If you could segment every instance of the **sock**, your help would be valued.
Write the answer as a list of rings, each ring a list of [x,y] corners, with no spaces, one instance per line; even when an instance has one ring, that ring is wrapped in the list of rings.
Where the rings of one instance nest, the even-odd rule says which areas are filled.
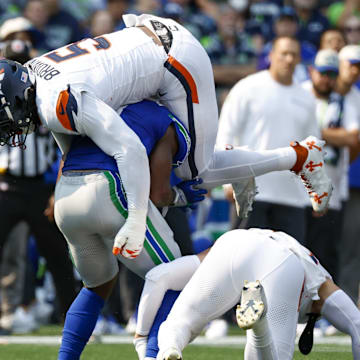
[[[306,160],[308,155],[308,151],[305,147],[301,145],[297,142],[292,142],[291,145],[292,149],[296,152],[296,161],[293,166],[290,170],[296,173],[296,174],[300,172],[302,169],[303,165]]]
[[[58,360],[78,360],[95,327],[99,314],[104,305],[104,300],[94,292],[86,288],[82,288],[78,295],[68,310],[65,321],[61,345],[59,351]]]
[[[250,331],[252,332],[252,336],[248,338],[248,343],[245,349],[245,359],[252,359],[271,360],[275,360],[279,359],[275,345],[273,341],[271,332],[268,325],[267,317],[265,316],[257,322]]]
[[[135,349],[138,355],[139,360],[143,360],[145,359],[147,344],[147,335],[146,337],[142,337],[136,338],[133,339],[133,343],[135,347]]]
[[[152,358],[156,358],[157,354],[159,350],[158,345],[158,341],[157,337],[160,325],[165,321],[175,301],[179,295],[181,291],[176,291],[168,290],[165,295],[161,305],[158,311],[153,324],[150,330],[148,337],[148,343],[146,353],[146,357]]]
[[[347,294],[342,290],[337,290],[326,299],[321,310],[322,315],[334,326],[339,330],[351,336],[352,340],[352,348],[354,360],[360,360],[360,312]]]

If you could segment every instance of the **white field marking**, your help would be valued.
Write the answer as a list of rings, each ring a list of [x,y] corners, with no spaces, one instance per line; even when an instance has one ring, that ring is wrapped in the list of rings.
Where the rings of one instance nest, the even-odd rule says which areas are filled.
[[[59,345],[61,341],[61,336],[0,336],[0,345],[13,344],[57,345]],[[246,344],[246,336],[228,336],[218,339],[208,339],[201,335],[200,337],[196,338],[192,344],[196,345],[213,346],[242,346]],[[328,336],[330,337],[314,338],[314,345],[351,345],[351,338],[348,336]],[[133,336],[110,335],[101,336],[101,343],[106,344],[132,344]]]

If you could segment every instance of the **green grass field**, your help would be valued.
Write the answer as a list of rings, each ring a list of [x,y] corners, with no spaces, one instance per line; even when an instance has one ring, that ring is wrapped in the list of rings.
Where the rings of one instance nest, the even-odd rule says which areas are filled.
[[[13,360],[56,360],[58,347],[57,346],[35,345],[0,345],[0,359]],[[89,344],[86,348],[82,356],[81,360],[137,360],[137,358],[132,345],[118,344],[120,345]],[[184,350],[184,360],[217,360],[230,359],[243,360],[243,348],[239,347],[216,347],[190,346]],[[307,356],[302,355],[298,352],[295,353],[294,359],[298,360],[302,359],[313,360],[348,360],[352,359],[350,346],[316,345],[311,354]]]
[[[62,327],[54,325],[44,326],[30,335],[35,336],[30,338],[31,344],[2,344],[0,338],[0,360],[56,360],[59,345],[40,345],[40,341],[46,336],[60,336]],[[244,348],[242,345],[236,346],[231,345],[226,347],[222,346],[211,346],[189,345],[184,352],[184,360],[242,360]],[[133,346],[128,344],[96,344],[92,343],[87,345],[80,360],[138,360]],[[310,355],[305,356],[296,351],[294,357],[295,360],[348,360],[352,359],[351,349],[350,345],[341,345],[329,344],[325,345],[315,344],[313,350]],[[229,335],[237,336],[245,334],[237,327],[231,325]]]

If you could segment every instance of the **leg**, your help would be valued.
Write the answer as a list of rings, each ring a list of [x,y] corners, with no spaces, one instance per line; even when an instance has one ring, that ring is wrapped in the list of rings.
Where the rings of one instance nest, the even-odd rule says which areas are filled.
[[[331,275],[336,282],[338,269],[338,260],[339,256],[342,252],[339,247],[339,241],[341,238],[343,214],[341,210],[329,209],[327,213],[321,217],[314,216],[311,208],[308,208],[306,243],[306,247],[312,251],[317,257],[322,265]]]
[[[116,277],[106,283],[91,289],[83,288],[75,299],[67,313],[63,331],[63,335],[59,353],[58,360],[74,360],[79,359],[81,354],[95,327],[99,315],[105,301],[110,295],[117,278]]]
[[[273,171],[290,170],[295,165],[297,157],[296,153],[289,145],[289,147],[272,150],[256,151],[247,150],[243,148],[235,148],[231,150],[216,150],[213,155],[207,169],[198,174],[205,182],[200,186],[209,189],[227,183],[231,183],[257,176]]]
[[[237,230],[227,233],[218,239],[203,262],[183,290],[165,322],[161,325],[159,333],[159,355],[161,360],[162,353],[169,348],[175,348],[181,351],[202,329],[209,321],[218,317],[234,306],[239,300],[243,281],[261,279],[279,265],[278,261],[283,261],[285,256],[290,255],[274,251],[274,256],[268,257],[268,251],[259,252],[259,248],[267,249],[271,247],[278,249],[277,245],[266,237],[253,231]]]
[[[304,279],[304,271],[301,264],[295,255],[291,254],[284,262],[261,280],[260,281],[264,288],[267,301],[267,312],[265,317],[255,326],[250,330],[247,331],[247,342],[245,350],[245,359],[249,360],[282,359],[280,360],[292,359],[294,350],[296,332],[296,328],[298,317],[298,307],[302,286]],[[267,323],[262,321],[267,318]]]
[[[83,176],[69,177],[62,177],[57,186],[55,196],[55,218],[58,225],[67,240],[74,263],[86,287],[82,289],[68,311],[64,327],[64,334],[59,353],[59,360],[71,360],[78,359],[94,328],[99,314],[114,285],[118,271],[117,261],[112,252],[113,238],[124,222],[123,218],[112,204],[109,194],[109,186],[106,178],[102,173]]]
[[[285,232],[296,239],[296,240],[302,244],[304,244],[305,240],[306,222],[306,216],[304,208],[295,206],[282,205],[278,204],[271,204],[272,210],[272,225],[271,229]]]
[[[14,313],[17,307],[21,304],[24,288],[26,257],[26,248],[28,233],[28,226],[24,223],[19,223],[10,234],[8,240],[5,244],[4,248],[2,268],[1,269],[1,288],[2,292],[1,303],[1,326],[7,330],[11,331],[12,322]]]

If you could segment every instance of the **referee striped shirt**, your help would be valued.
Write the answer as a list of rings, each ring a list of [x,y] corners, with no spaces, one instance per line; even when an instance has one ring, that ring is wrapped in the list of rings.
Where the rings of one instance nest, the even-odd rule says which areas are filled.
[[[27,177],[31,178],[43,175],[51,166],[57,158],[57,146],[52,135],[44,127],[40,127],[36,132],[27,136],[26,141],[26,148],[24,149],[17,147],[4,146],[0,147],[0,174],[7,174],[18,177]]]

